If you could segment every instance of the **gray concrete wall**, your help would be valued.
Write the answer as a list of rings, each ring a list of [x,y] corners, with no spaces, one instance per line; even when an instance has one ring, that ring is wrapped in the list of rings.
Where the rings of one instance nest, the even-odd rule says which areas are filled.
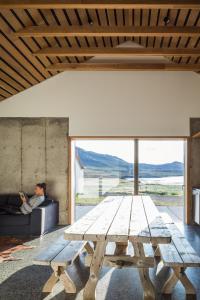
[[[59,216],[60,224],[67,224],[67,214],[66,210],[67,204],[67,179],[68,157],[68,143],[67,139],[68,135],[68,118],[0,118],[0,194],[7,193],[16,193],[22,190],[28,193],[33,193],[34,184],[38,182],[47,182],[47,191],[50,196],[59,201]]]
[[[192,189],[194,187],[200,187],[200,138],[193,138],[191,142],[191,162],[190,167],[191,165],[190,171],[191,185]],[[192,137],[195,133],[200,132],[200,118],[191,118],[190,121],[190,133]],[[192,205],[191,210],[191,215],[193,214],[193,210],[194,208]]]

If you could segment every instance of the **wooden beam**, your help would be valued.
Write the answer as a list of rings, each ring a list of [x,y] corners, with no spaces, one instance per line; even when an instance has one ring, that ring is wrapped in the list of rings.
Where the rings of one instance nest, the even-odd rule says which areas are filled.
[[[169,48],[165,49],[161,48],[109,48],[61,48],[55,47],[57,48],[51,47],[53,48],[48,48],[42,49],[34,53],[33,55],[38,56],[49,56],[47,57],[56,56],[72,56],[81,57],[85,56],[89,57],[93,56],[100,57],[123,57],[134,56],[132,57],[139,56],[182,56],[186,57],[191,56],[200,56],[200,49],[195,48],[191,49],[186,49],[188,48],[182,49],[175,48],[173,49]]]
[[[200,4],[199,0],[122,0],[63,0],[0,0],[0,8],[6,8],[13,9],[17,8],[26,9],[30,8],[41,9],[200,9]]]
[[[80,63],[57,63],[59,64],[52,65],[48,67],[47,66],[47,70],[66,71],[200,71],[200,64],[175,64],[145,63]]]
[[[84,26],[61,26],[55,25],[49,26],[43,25],[41,26],[31,26],[23,29],[18,32],[11,34],[18,37],[27,37],[60,36],[69,36],[67,37],[75,36],[79,37],[92,36],[108,37],[113,36],[119,37],[120,36],[130,36],[128,37],[138,36],[167,37],[200,37],[200,27],[191,27],[187,26],[183,27],[165,27],[167,26],[159,27],[137,27],[123,26],[119,27],[115,26],[116,27],[106,26],[94,26],[90,25]]]
[[[196,133],[191,137],[196,138],[200,138],[200,131]]]

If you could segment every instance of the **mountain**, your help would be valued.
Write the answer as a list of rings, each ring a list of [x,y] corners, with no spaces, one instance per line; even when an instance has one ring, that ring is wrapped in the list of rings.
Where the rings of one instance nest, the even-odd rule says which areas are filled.
[[[79,157],[81,163],[85,170],[85,175],[88,177],[97,177],[101,176],[118,177],[122,178],[127,177],[133,177],[133,169],[134,165],[123,160],[115,156],[105,154],[101,154],[94,152],[85,150],[77,147],[76,152]],[[183,176],[184,171],[184,167],[183,163],[174,161],[176,162],[156,165],[152,164],[139,163],[139,177],[148,178],[154,178],[174,176]]]

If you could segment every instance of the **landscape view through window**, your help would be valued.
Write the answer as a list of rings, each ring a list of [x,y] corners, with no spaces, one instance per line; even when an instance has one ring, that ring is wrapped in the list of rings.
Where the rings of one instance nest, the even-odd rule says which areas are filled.
[[[134,188],[135,184],[135,180],[137,180],[137,188],[139,194],[151,196],[160,211],[169,213],[176,221],[183,221],[184,191],[184,141],[180,140],[138,140],[138,156],[134,156],[135,144],[135,140],[99,140],[91,139],[89,140],[75,140],[74,143],[75,158],[74,163],[74,174],[76,213],[76,219],[81,217],[107,196],[124,195],[128,195],[135,194]],[[134,164],[138,164],[138,175],[135,179]]]

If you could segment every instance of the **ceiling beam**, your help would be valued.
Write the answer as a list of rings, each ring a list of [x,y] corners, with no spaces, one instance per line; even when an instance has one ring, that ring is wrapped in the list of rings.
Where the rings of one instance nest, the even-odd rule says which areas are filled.
[[[58,26],[56,25],[46,26],[31,26],[23,29],[18,32],[11,34],[18,37],[27,37],[60,36],[69,36],[67,37],[74,36],[80,37],[89,36],[98,36],[102,37],[111,36],[151,36],[156,37],[154,36],[171,37],[189,37],[187,36],[195,37],[199,37],[200,33],[200,27],[191,27],[187,26],[183,27],[165,27],[167,26],[159,27],[137,27],[123,26],[119,27],[103,26]]]
[[[57,63],[59,64],[52,65],[46,68],[47,70],[52,71],[54,70],[59,71],[200,71],[200,64],[175,64],[145,63]]]
[[[193,49],[187,49],[189,48],[181,49],[176,48],[172,49],[168,48],[167,49],[159,48],[107,48],[61,48],[55,47],[57,48],[51,47],[53,48],[48,48],[42,49],[34,53],[33,55],[38,56],[66,56],[70,57],[72,56],[81,57],[85,56],[89,57],[93,56],[100,57],[123,57],[134,56],[132,57],[139,56],[182,56],[186,57],[191,56],[200,56],[200,49],[195,48]]]
[[[26,9],[30,8],[41,9],[200,9],[200,4],[199,0],[122,0],[63,0],[0,0],[0,8],[6,8],[13,9],[17,8]]]

